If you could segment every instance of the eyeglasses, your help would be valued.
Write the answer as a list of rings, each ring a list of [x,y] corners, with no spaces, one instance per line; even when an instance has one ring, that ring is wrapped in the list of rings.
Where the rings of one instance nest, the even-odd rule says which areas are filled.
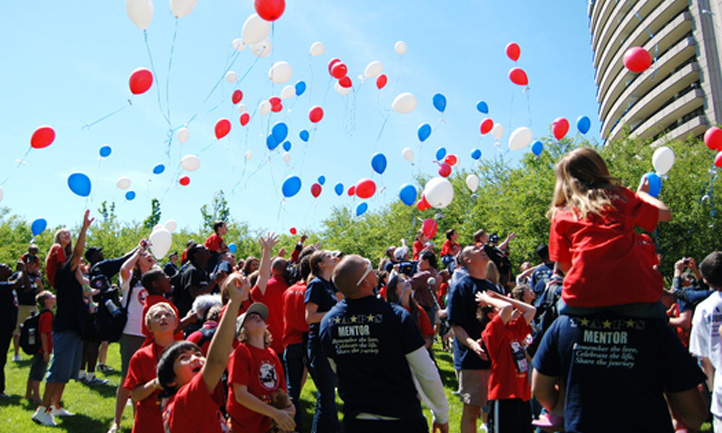
[[[370,273],[373,272],[373,268],[370,260],[368,259],[364,259],[367,264],[367,268],[363,275],[361,277],[356,284],[356,286],[360,286],[361,284]]]

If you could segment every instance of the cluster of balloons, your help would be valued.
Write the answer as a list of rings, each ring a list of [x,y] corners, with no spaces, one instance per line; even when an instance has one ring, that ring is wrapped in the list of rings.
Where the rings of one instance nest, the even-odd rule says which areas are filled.
[[[514,67],[509,71],[508,76],[511,82],[517,85],[522,86],[528,86],[528,77],[526,73],[522,68],[518,67]],[[521,50],[518,44],[514,42],[510,42],[506,47],[506,54],[512,61],[517,62],[521,54]]]

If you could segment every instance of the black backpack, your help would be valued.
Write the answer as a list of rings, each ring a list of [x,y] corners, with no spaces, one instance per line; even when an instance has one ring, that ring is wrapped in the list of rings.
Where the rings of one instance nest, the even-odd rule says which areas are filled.
[[[26,318],[20,326],[20,330],[19,345],[27,355],[36,355],[41,347],[41,342],[39,330],[39,323],[40,313],[34,313],[34,314]]]
[[[120,298],[117,287],[111,286],[109,280],[103,274],[94,276],[91,280],[91,287],[102,291],[101,293],[93,297],[97,304],[97,312],[89,316],[90,317],[83,337],[89,341],[103,341],[116,342],[120,340],[127,321],[127,310],[132,293],[136,281],[132,281],[123,307]]]
[[[541,298],[537,308],[537,312],[532,326],[533,330],[532,335],[533,339],[527,350],[530,356],[534,356],[544,334],[559,315],[557,304],[560,298],[561,284],[557,283],[552,280],[547,285],[544,291],[540,296]]]

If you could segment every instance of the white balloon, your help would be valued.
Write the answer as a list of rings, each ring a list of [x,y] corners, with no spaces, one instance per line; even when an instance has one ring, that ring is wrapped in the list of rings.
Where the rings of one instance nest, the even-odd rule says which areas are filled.
[[[151,232],[154,232],[160,229],[164,229],[166,227],[162,224],[156,224],[153,228]]]
[[[373,61],[367,65],[364,72],[364,76],[368,78],[375,78],[379,76],[383,71],[383,66],[381,62],[377,61]]]
[[[166,256],[170,249],[172,244],[172,236],[170,232],[166,228],[162,227],[152,232],[148,239],[151,243],[150,248],[152,252],[156,259],[160,259]]]
[[[177,227],[177,223],[175,220],[171,219],[169,219],[165,224],[165,229],[172,233],[173,232],[175,231]]]
[[[245,155],[245,159],[248,160],[252,159],[253,155],[254,154],[250,151],[246,151]]]
[[[180,143],[184,143],[189,139],[190,133],[188,129],[184,127],[181,127],[177,132],[177,138]]]
[[[399,54],[402,55],[406,52],[407,48],[407,46],[405,42],[403,41],[398,41],[394,46],[395,51]]]
[[[141,29],[144,30],[148,28],[152,19],[154,11],[152,0],[126,0],[126,10],[129,17],[134,24]]]
[[[318,56],[322,55],[325,51],[325,47],[323,43],[321,42],[315,42],[311,45],[310,50],[311,57],[312,56]]]
[[[469,174],[466,179],[466,183],[467,187],[471,190],[472,193],[475,192],[479,185],[480,181],[477,175],[473,174]]]
[[[237,73],[233,71],[228,71],[225,76],[225,78],[227,81],[232,83],[237,81],[238,77]]]
[[[241,103],[242,104],[239,104],[237,108],[238,112],[242,114],[247,112],[248,110],[247,106],[245,104]]]
[[[675,155],[672,149],[666,146],[657,149],[654,153],[652,159],[653,165],[658,175],[664,175],[671,169],[674,164],[675,160]]]
[[[126,177],[120,177],[117,181],[117,187],[122,190],[125,190],[129,188],[131,184],[131,182],[130,178]]]
[[[252,53],[257,57],[264,58],[269,56],[273,50],[273,44],[271,40],[267,38],[259,42],[252,45],[251,48]]]
[[[519,150],[524,148],[530,145],[533,139],[533,134],[531,130],[527,127],[520,127],[514,130],[510,136],[508,145],[510,150]],[[492,133],[494,131],[492,128]]]
[[[414,157],[414,153],[412,149],[408,147],[407,147],[402,150],[402,155],[404,158],[405,159],[410,162],[413,162]]]
[[[181,160],[181,165],[184,170],[191,172],[196,171],[200,166],[200,159],[195,155],[190,154],[185,156]]]
[[[284,152],[282,156],[283,161],[287,163],[290,163],[291,161],[291,156],[290,152]]]
[[[237,38],[232,41],[232,46],[235,50],[239,52],[244,50],[246,46],[246,44],[241,38]]]
[[[436,177],[427,182],[424,189],[424,195],[428,203],[433,207],[439,209],[445,208],[453,201],[454,193],[453,185],[446,178],[440,177]]]
[[[342,86],[337,82],[334,84],[334,88],[339,94],[343,95],[347,95],[349,94],[351,89],[350,88],[346,88]]]
[[[497,123],[495,123],[492,129],[492,135],[494,139],[498,140],[502,137],[504,132],[504,128],[501,124]]]
[[[402,93],[395,98],[392,104],[392,107],[396,112],[404,114],[412,112],[416,108],[417,104],[417,99],[413,94],[409,93]]]
[[[198,0],[170,0],[170,7],[173,14],[176,18],[181,18],[191,13],[194,9]]]
[[[4,196],[4,191],[2,187],[0,185],[0,203],[3,200]]]
[[[265,21],[256,14],[252,14],[245,22],[242,29],[242,40],[245,44],[250,45],[260,42],[269,35],[271,28],[271,22]]]
[[[286,82],[290,80],[293,73],[293,69],[289,63],[284,61],[280,61],[275,63],[269,70],[269,79],[273,82],[277,84],[281,84]]]
[[[263,100],[259,105],[258,109],[261,115],[266,115],[270,113],[272,107],[270,102],[267,100]]]
[[[286,99],[292,98],[295,94],[295,87],[292,85],[287,85],[282,89],[281,94],[281,98]]]

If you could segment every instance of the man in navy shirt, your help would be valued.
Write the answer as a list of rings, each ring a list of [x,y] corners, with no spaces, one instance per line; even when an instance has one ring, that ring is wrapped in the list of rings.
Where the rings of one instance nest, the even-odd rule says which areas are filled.
[[[554,269],[554,262],[549,260],[548,246],[545,244],[537,246],[536,253],[542,261],[542,264],[536,267],[530,278],[530,286],[536,295],[536,299],[534,305],[538,307],[543,297],[542,296],[547,284],[551,279]]]
[[[418,392],[430,408],[434,416],[434,431],[448,432],[448,405],[439,375],[425,348],[425,343],[413,319],[408,312],[399,306],[387,303],[374,296],[374,289],[378,283],[378,279],[369,260],[354,254],[345,258],[335,267],[332,280],[345,297],[326,314],[321,323],[321,344],[323,353],[330,359],[337,372],[339,394],[344,402],[344,433],[378,433],[393,432],[426,433],[428,428],[417,396]],[[420,389],[416,389],[412,376],[418,381]]]

